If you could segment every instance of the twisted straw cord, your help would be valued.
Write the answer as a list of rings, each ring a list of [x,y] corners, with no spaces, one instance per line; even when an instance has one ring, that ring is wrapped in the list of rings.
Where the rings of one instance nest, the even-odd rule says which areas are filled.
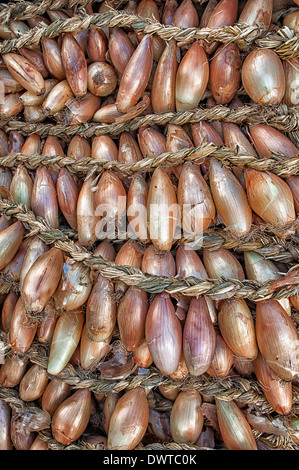
[[[152,171],[158,167],[166,168],[183,164],[185,162],[197,162],[209,156],[214,157],[221,161],[228,166],[232,165],[242,167],[247,166],[259,171],[269,171],[285,178],[291,175],[299,175],[299,150],[297,155],[291,158],[281,155],[275,155],[271,158],[260,158],[253,156],[240,153],[224,146],[219,147],[212,143],[204,143],[196,148],[185,149],[175,152],[167,152],[155,157],[148,157],[134,163],[122,163],[115,161],[98,160],[87,157],[78,160],[70,157],[65,156],[53,155],[49,156],[36,154],[32,155],[28,155],[20,153],[13,153],[4,157],[0,157],[0,166],[12,168],[22,162],[29,170],[34,170],[41,165],[52,168],[57,171],[64,167],[74,174],[87,175],[91,173],[100,174],[106,170],[112,169],[128,176],[138,172],[144,173]]]
[[[81,261],[87,266],[99,272],[103,277],[111,279],[113,281],[121,281],[128,285],[134,285],[150,293],[155,294],[160,293],[164,291],[170,294],[175,294],[180,293],[189,296],[207,295],[216,300],[226,297],[246,298],[255,302],[262,300],[273,298],[277,299],[291,296],[299,293],[299,285],[286,286],[273,291],[270,282],[262,284],[255,281],[244,280],[243,282],[235,279],[217,280],[207,280],[190,277],[181,279],[150,275],[144,273],[140,270],[129,266],[116,266],[114,263],[106,261],[99,256],[95,256],[82,246],[78,245],[60,230],[52,228],[46,221],[39,217],[38,218],[24,206],[16,204],[8,200],[0,199],[0,213],[2,213],[20,220],[25,226],[31,230],[31,234],[37,235],[48,244],[52,243],[58,248],[67,253],[69,256],[77,261]]]
[[[125,131],[130,132],[134,132],[140,128],[155,124],[159,126],[165,126],[170,123],[181,126],[202,121],[220,121],[234,123],[239,125],[245,123],[249,125],[261,123],[271,126],[283,132],[290,132],[295,131],[296,135],[299,128],[299,109],[294,107],[288,107],[284,105],[269,106],[265,107],[259,105],[245,106],[239,108],[235,110],[223,105],[218,105],[211,108],[198,108],[194,110],[178,112],[167,112],[159,114],[150,114],[143,116],[136,117],[126,122],[120,123],[107,124],[91,122],[75,125],[66,125],[63,123],[51,124],[53,123],[29,123],[22,121],[13,120],[7,121],[4,120],[0,121],[0,126],[4,131],[9,132],[15,129],[25,135],[29,135],[35,133],[43,137],[51,134],[64,139],[68,139],[77,134],[87,138],[100,135],[109,134],[113,137],[118,135]]]
[[[95,0],[44,0],[37,2],[33,2],[25,1],[21,0],[16,3],[9,3],[6,5],[0,5],[0,23],[7,23],[11,20],[20,20],[24,21],[28,19],[36,16],[45,14],[49,10],[59,10],[65,8],[83,8],[88,5],[93,3]],[[104,1],[102,0],[98,0],[99,2]]]
[[[11,51],[14,51],[26,46],[39,43],[41,39],[48,37],[54,38],[65,32],[70,32],[72,33],[89,28],[118,27],[129,27],[139,32],[152,35],[156,34],[162,39],[166,41],[173,39],[179,42],[191,42],[195,40],[214,41],[224,43],[228,43],[233,42],[237,43],[241,50],[248,50],[249,46],[254,43],[259,47],[265,47],[273,49],[283,59],[295,57],[298,53],[299,49],[299,37],[294,32],[285,26],[275,33],[269,33],[265,35],[265,30],[258,26],[250,26],[246,24],[238,24],[216,28],[181,28],[170,25],[164,25],[154,20],[143,18],[131,12],[112,10],[110,11],[88,15],[82,11],[71,18],[67,19],[59,19],[53,22],[48,26],[38,25],[26,33],[19,37],[3,41],[0,47],[0,53],[4,54]],[[264,34],[263,38],[260,37]]]

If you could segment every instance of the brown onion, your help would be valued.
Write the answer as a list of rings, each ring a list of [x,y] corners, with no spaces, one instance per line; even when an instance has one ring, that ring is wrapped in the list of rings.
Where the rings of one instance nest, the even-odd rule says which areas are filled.
[[[174,308],[170,299],[169,294],[163,293],[156,295],[149,308],[146,319],[145,334],[146,340],[150,350],[151,355],[156,366],[160,371],[166,375],[169,375],[177,369],[180,359],[182,348],[182,329],[178,318],[176,317]]]
[[[231,231],[233,235],[239,236],[248,233],[250,229],[252,221],[252,212],[244,189],[230,169],[222,165],[222,163],[214,158],[211,158],[209,168],[210,185],[212,194],[216,208],[227,228]]]
[[[148,228],[150,239],[157,249],[164,251],[170,251],[173,243],[177,220],[177,201],[175,191],[171,181],[166,172],[161,168],[157,168],[154,172],[151,179],[147,203],[147,208]]]
[[[22,400],[27,402],[36,400],[42,396],[47,385],[49,380],[47,373],[44,368],[37,364],[33,364],[29,369],[23,377],[19,385],[19,395]]]
[[[175,101],[175,88],[177,68],[177,43],[172,39],[166,46],[161,56],[156,69],[151,90],[151,102],[154,112],[159,113],[167,111],[175,111],[176,106]]]
[[[145,322],[148,309],[148,298],[146,292],[134,286],[130,286],[124,295],[124,296],[118,306],[117,313],[117,322],[121,340],[125,347],[129,351],[134,351],[144,337],[145,333]]]
[[[61,403],[53,415],[51,426],[53,435],[56,440],[63,445],[67,445],[79,438],[85,430],[88,424],[90,418],[91,400],[91,392],[87,389],[79,389]]]
[[[259,156],[265,158],[272,158],[272,153],[276,153],[284,155],[288,157],[293,157],[298,151],[296,147],[293,143],[285,134],[274,128],[268,125],[264,124],[254,124],[249,127],[250,136],[256,149]]]
[[[153,61],[152,42],[151,36],[145,35],[131,57],[125,68],[120,82],[116,99],[117,107],[118,111],[124,113],[128,111],[133,106],[138,102],[146,88],[150,75]]]
[[[209,79],[211,92],[217,104],[228,104],[235,95],[239,88],[241,77],[241,56],[240,51],[237,45],[233,43],[229,44],[225,44],[219,47],[215,52],[210,64],[210,75]]]
[[[206,372],[210,366],[214,356],[216,347],[216,334],[207,306],[205,299],[203,297],[193,298],[191,300],[186,319],[183,332],[183,348],[184,356],[189,373],[194,376],[199,376]]]
[[[244,172],[246,188],[249,203],[253,211],[260,217],[267,222],[275,226],[286,225],[294,221],[296,217],[294,205],[294,201],[291,190],[285,181],[274,173],[258,171],[250,168],[245,168]]]
[[[239,17],[239,23],[245,23],[249,25],[256,26],[260,26],[265,29],[269,28],[271,21],[273,9],[273,0],[248,0],[243,8]]]
[[[62,61],[64,67],[66,78],[71,89],[76,97],[81,97],[85,95],[87,91],[87,64],[86,59],[84,53],[82,49],[74,37],[71,33],[64,33],[62,41],[61,51],[61,55]]]
[[[218,312],[218,322],[220,331],[223,338],[234,354],[249,359],[254,359],[258,353],[254,322],[251,312],[244,299],[227,299],[222,301],[221,300]]]
[[[109,425],[107,447],[108,450],[131,450],[135,448],[143,438],[147,428],[149,416],[149,407],[145,391],[142,387],[138,387],[126,392],[118,401],[112,414]]]
[[[70,395],[71,391],[70,387],[67,383],[55,377],[51,379],[43,393],[41,405],[43,410],[48,412],[52,416],[60,404]]]
[[[217,413],[219,426],[222,438],[228,450],[257,450],[257,445],[250,426],[244,415],[234,401],[226,401],[216,398]]]
[[[234,356],[232,351],[227,345],[219,332],[216,332],[216,345],[215,354],[212,361],[207,373],[212,376],[219,377],[226,377],[229,373],[232,367],[234,360]]]
[[[176,101],[176,111],[184,111],[196,108],[206,89],[209,78],[209,66],[207,57],[202,46],[198,42],[194,42],[190,47],[184,56],[178,68],[176,78],[176,89],[175,93]]]
[[[5,401],[1,400],[0,401],[0,450],[2,451],[9,450],[13,450],[13,447],[10,435],[11,412],[11,409],[9,405]]]
[[[246,56],[242,66],[242,83],[246,92],[254,102],[263,106],[270,105],[280,104],[285,94],[285,77],[282,63],[278,55],[272,49],[256,49]]]
[[[282,380],[269,366],[260,353],[254,361],[254,370],[258,381],[268,401],[276,413],[283,415],[288,415],[291,411],[293,398],[292,389],[292,383]]]
[[[202,401],[200,394],[195,390],[186,390],[179,393],[172,407],[170,417],[170,427],[171,435],[174,441],[179,444],[187,444],[191,445],[195,443],[201,433],[203,426],[204,418],[200,411],[200,408]]]
[[[256,336],[259,349],[262,355],[269,366],[282,380],[292,380],[297,378],[299,373],[298,337],[295,325],[293,321],[277,301],[273,299],[269,299],[257,303],[256,314]]]

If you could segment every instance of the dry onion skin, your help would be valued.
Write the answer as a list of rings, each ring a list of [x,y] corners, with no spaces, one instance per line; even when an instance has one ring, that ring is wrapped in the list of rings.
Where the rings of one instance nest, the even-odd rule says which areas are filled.
[[[130,21],[102,27],[69,28],[74,18],[87,24],[73,1],[64,9],[40,11],[34,18],[16,11],[10,4],[6,20],[0,26],[3,53],[0,58],[0,119],[3,126],[0,130],[0,335],[0,450],[50,450],[55,447],[114,451],[154,448],[256,450],[299,446],[295,385],[299,375],[297,317],[299,302],[296,257],[298,228],[299,182],[297,172],[298,141],[294,125],[298,104],[298,58],[292,56],[298,27],[298,1],[246,0],[210,0],[206,2],[187,0],[132,0],[116,9]],[[228,35],[238,28],[265,43],[253,42],[244,50],[240,34],[234,40],[194,39],[193,33],[226,29]],[[86,15],[112,14],[107,0],[85,5]],[[152,32],[130,26],[131,15],[141,18]],[[173,29],[176,36],[163,40],[158,23],[166,34]],[[30,39],[36,29],[42,32],[37,42]],[[252,385],[256,400],[249,402]],[[247,387],[244,394],[237,389],[239,385]],[[273,48],[271,39],[283,45]]]

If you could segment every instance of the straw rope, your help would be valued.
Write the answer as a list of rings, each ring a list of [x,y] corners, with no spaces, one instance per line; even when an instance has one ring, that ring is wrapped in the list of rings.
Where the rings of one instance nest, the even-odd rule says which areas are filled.
[[[155,294],[165,291],[170,294],[176,294],[180,293],[189,296],[207,295],[216,300],[227,297],[246,298],[255,302],[272,298],[276,299],[288,297],[299,293],[299,285],[290,285],[274,290],[270,281],[266,283],[262,284],[255,281],[244,280],[243,282],[235,279],[218,280],[187,278],[179,279],[145,274],[141,270],[127,266],[116,266],[114,263],[106,261],[99,256],[95,256],[82,246],[78,245],[60,230],[51,228],[46,221],[41,218],[36,216],[24,206],[15,204],[11,201],[0,199],[0,212],[13,217],[21,221],[31,231],[31,235],[37,235],[48,244],[52,243],[71,257],[77,261],[81,261],[87,266],[98,271],[101,275],[114,281],[121,281],[128,285],[134,285],[150,293]]]
[[[0,46],[0,53],[4,54],[8,52],[15,51],[23,47],[39,43],[43,39],[48,37],[52,38],[57,37],[61,34],[67,32],[76,33],[88,28],[121,27],[130,27],[138,32],[152,35],[156,34],[163,40],[168,41],[172,39],[178,42],[191,42],[195,40],[201,40],[210,42],[217,41],[215,42],[228,43],[235,42],[241,50],[247,51],[250,45],[254,44],[258,47],[264,47],[273,49],[283,59],[289,59],[298,55],[299,47],[299,37],[294,32],[285,26],[276,32],[266,33],[260,26],[250,26],[246,24],[236,24],[232,26],[226,26],[215,28],[181,28],[170,25],[164,25],[154,20],[141,17],[130,12],[111,9],[111,11],[89,15],[82,11],[68,19],[57,19],[48,26],[38,25],[20,36],[15,38],[4,40]]]
[[[105,124],[92,122],[76,125],[65,125],[65,123],[60,123],[54,124],[49,122],[37,123],[30,123],[16,120],[0,121],[0,126],[4,131],[8,132],[16,130],[25,135],[29,135],[35,133],[43,137],[51,134],[64,139],[68,139],[77,134],[87,138],[100,135],[109,134],[114,137],[125,131],[129,132],[138,130],[140,127],[153,125],[164,126],[168,124],[173,124],[182,126],[188,123],[196,123],[202,121],[220,121],[238,124],[255,124],[262,123],[273,127],[283,132],[293,132],[298,133],[299,125],[299,108],[289,108],[285,105],[269,106],[265,107],[258,105],[244,106],[235,110],[223,105],[218,105],[211,108],[200,108],[193,110],[181,112],[167,112],[159,114],[150,114],[134,118],[126,122],[121,123]]]
[[[12,168],[21,163],[25,165],[27,169],[34,170],[42,165],[58,171],[62,168],[67,168],[70,173],[85,176],[91,174],[100,174],[106,170],[113,170],[125,175],[130,176],[137,172],[142,173],[153,171],[158,167],[168,168],[182,164],[186,162],[198,162],[207,157],[211,156],[221,161],[228,166],[249,167],[259,171],[269,171],[276,174],[281,177],[285,178],[292,175],[299,175],[299,150],[297,155],[291,158],[281,155],[275,155],[271,158],[260,158],[253,156],[240,153],[224,146],[219,147],[212,143],[205,143],[200,146],[175,152],[167,152],[155,157],[147,157],[135,163],[121,163],[117,161],[96,160],[89,157],[84,157],[80,159],[76,159],[65,156],[53,155],[49,156],[36,154],[32,155],[28,155],[20,153],[13,153],[0,158],[0,166],[5,167]]]

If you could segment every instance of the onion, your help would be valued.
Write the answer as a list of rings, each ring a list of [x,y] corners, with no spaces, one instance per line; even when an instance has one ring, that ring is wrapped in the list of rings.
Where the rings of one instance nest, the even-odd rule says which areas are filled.
[[[176,83],[176,90],[175,94],[176,98],[176,111],[184,111],[196,108],[206,89],[209,78],[209,66],[207,57],[202,46],[198,42],[194,42],[190,47],[184,56],[177,70]]]
[[[259,349],[262,355],[269,366],[280,378],[287,381],[296,379],[299,374],[298,334],[294,323],[281,306],[276,300],[270,299],[257,302],[256,317],[256,336]]]
[[[249,97],[255,102],[263,106],[279,104],[283,99],[285,92],[285,76],[281,60],[273,50],[269,49],[256,49],[246,56],[242,68],[242,83]]]
[[[138,387],[126,392],[118,401],[112,414],[109,425],[107,447],[108,450],[133,450],[139,443],[142,439],[147,429],[149,417],[149,407],[145,391],[142,387]]]
[[[204,418],[200,411],[200,406],[202,402],[200,394],[195,390],[186,390],[179,393],[173,405],[170,416],[170,427],[171,435],[174,441],[175,442],[181,444],[187,444],[191,445],[195,443],[199,436],[202,430]]]
[[[156,366],[160,371],[166,375],[170,375],[177,369],[180,359],[182,348],[182,329],[178,318],[176,317],[174,308],[170,299],[169,295],[165,293],[161,293],[156,295],[149,308],[146,319],[145,332],[146,341],[148,345],[151,355]]]

